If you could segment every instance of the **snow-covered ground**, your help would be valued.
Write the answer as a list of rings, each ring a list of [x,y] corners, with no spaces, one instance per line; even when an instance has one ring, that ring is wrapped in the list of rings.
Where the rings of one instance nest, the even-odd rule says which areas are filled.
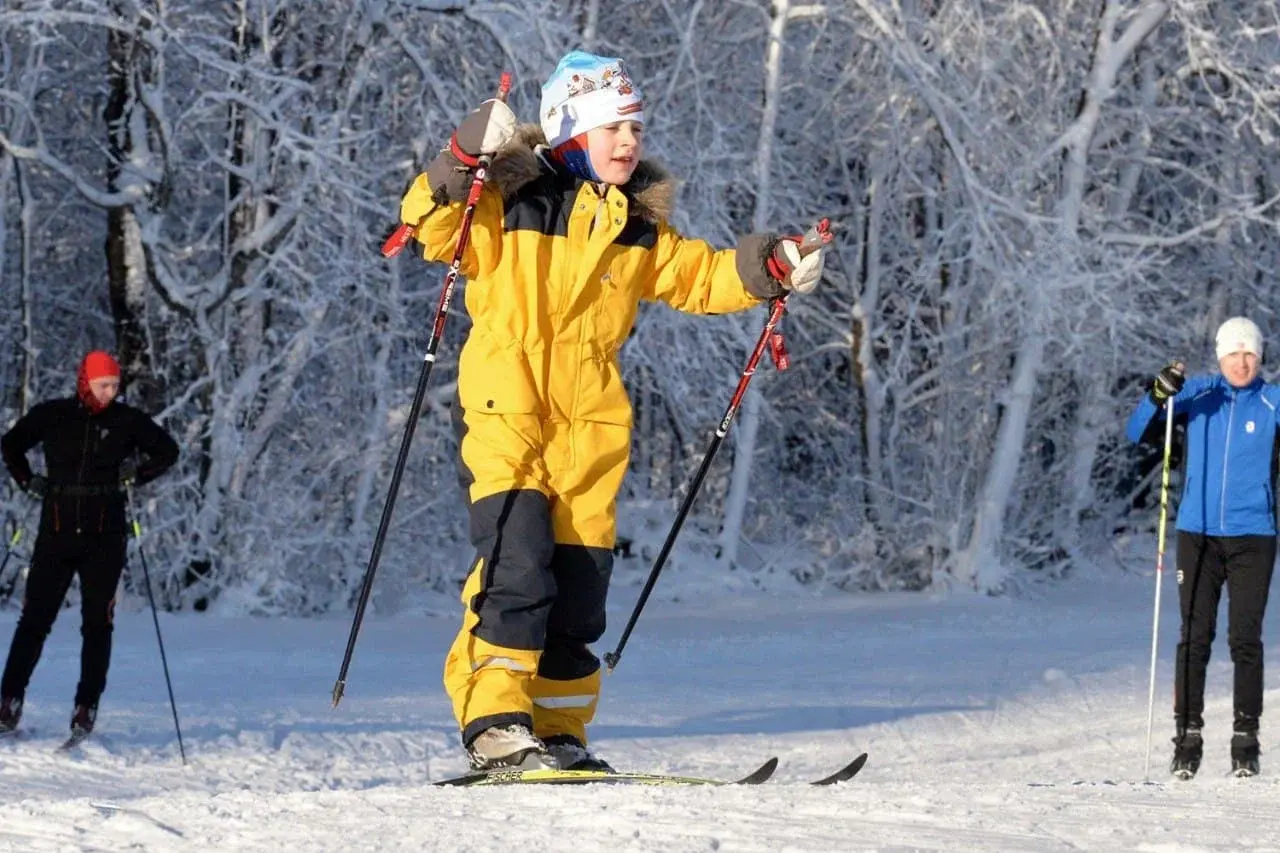
[[[20,851],[116,850],[287,851],[566,851],[1125,850],[1280,850],[1280,763],[1269,762],[1265,747],[1279,739],[1274,718],[1263,719],[1263,776],[1249,781],[1229,778],[1230,672],[1225,646],[1218,646],[1210,674],[1206,759],[1199,778],[1185,784],[1167,779],[1172,650],[1177,628],[1173,577],[1166,578],[1151,784],[1143,783],[1153,582],[1134,573],[1084,579],[1006,599],[893,595],[811,597],[803,590],[651,602],[606,689],[594,733],[597,749],[618,767],[717,776],[738,776],[774,754],[782,760],[774,781],[757,788],[657,788],[617,787],[446,789],[429,784],[465,769],[438,674],[454,618],[371,618],[362,634],[343,704],[335,711],[328,701],[347,635],[347,620],[263,620],[186,615],[161,617],[189,762],[181,765],[149,613],[134,606],[118,616],[116,655],[96,740],[75,757],[52,754],[66,727],[78,658],[78,612],[63,611],[28,694],[26,738],[0,744],[0,849]],[[872,758],[857,780],[834,788],[809,788],[804,781],[834,770],[862,750]],[[611,631],[599,651],[611,649],[637,595],[633,585],[614,589]],[[7,644],[16,614],[0,613],[0,643]],[[1274,617],[1266,629],[1271,648],[1278,649]]]

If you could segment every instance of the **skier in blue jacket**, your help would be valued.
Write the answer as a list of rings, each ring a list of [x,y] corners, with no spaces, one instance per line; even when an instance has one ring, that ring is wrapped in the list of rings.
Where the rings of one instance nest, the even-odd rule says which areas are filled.
[[[1228,641],[1234,668],[1234,732],[1231,744],[1233,771],[1240,777],[1258,773],[1258,734],[1263,692],[1262,625],[1276,553],[1275,467],[1277,456],[1277,411],[1280,406],[1280,386],[1264,382],[1258,374],[1263,351],[1260,329],[1245,317],[1233,317],[1221,325],[1215,338],[1220,374],[1186,378],[1180,361],[1162,369],[1128,421],[1127,433],[1134,442],[1163,436],[1167,401],[1172,397],[1175,423],[1185,425],[1185,471],[1183,491],[1177,514],[1176,566],[1181,616],[1180,642],[1177,647],[1174,706],[1176,725],[1171,773],[1181,778],[1193,777],[1201,761],[1205,681],[1223,585],[1228,589]]]

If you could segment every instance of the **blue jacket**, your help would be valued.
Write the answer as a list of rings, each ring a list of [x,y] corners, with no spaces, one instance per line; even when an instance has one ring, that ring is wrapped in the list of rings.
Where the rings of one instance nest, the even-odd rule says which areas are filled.
[[[1234,388],[1222,375],[1190,377],[1174,400],[1174,422],[1186,421],[1186,461],[1183,494],[1178,510],[1177,530],[1216,536],[1276,535],[1273,461],[1277,436],[1277,408],[1280,404],[1280,386],[1263,382],[1260,378],[1244,388]],[[1140,441],[1155,423],[1163,430],[1165,407],[1159,407],[1145,394],[1128,421],[1127,434],[1132,441]]]

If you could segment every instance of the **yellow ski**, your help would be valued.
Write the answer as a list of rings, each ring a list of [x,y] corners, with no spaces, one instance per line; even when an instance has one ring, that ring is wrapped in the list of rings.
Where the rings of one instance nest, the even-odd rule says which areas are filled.
[[[594,783],[660,786],[701,785],[758,785],[768,780],[777,768],[778,758],[771,758],[752,773],[738,780],[727,780],[666,774],[623,772],[611,772],[591,770],[562,770],[548,769],[526,770],[515,768],[475,772],[435,782],[435,786],[476,786],[526,784],[587,784]]]

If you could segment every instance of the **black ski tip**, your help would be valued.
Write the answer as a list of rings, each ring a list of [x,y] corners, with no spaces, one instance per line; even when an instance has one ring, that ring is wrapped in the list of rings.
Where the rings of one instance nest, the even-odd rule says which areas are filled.
[[[766,761],[757,769],[750,774],[732,783],[739,785],[758,785],[767,781],[775,772],[779,762],[778,757],[771,757]]]
[[[816,786],[827,786],[850,780],[860,772],[868,760],[868,753],[862,753],[847,765],[829,776],[810,783]]]

